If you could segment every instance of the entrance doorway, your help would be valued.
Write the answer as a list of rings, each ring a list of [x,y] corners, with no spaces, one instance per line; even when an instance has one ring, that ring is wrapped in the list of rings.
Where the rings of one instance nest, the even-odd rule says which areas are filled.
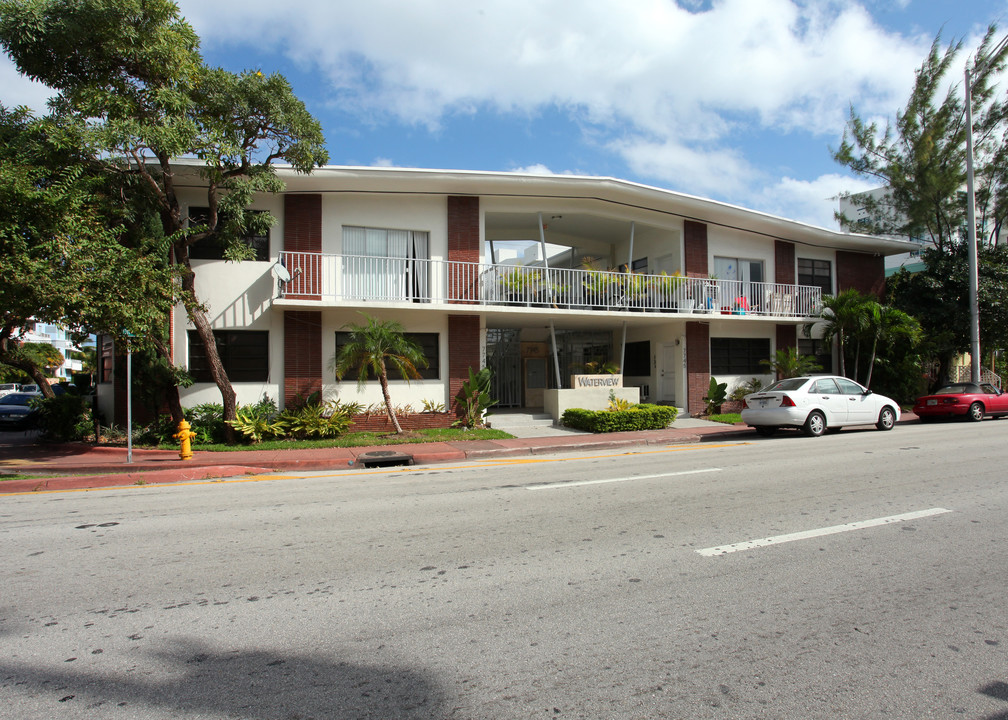
[[[520,329],[487,329],[487,366],[492,370],[491,387],[492,397],[498,400],[497,407],[522,407],[522,393]]]
[[[675,371],[676,363],[676,346],[670,343],[661,345],[661,361],[659,369],[659,391],[658,402],[665,404],[670,404],[674,405],[676,401],[676,375]]]

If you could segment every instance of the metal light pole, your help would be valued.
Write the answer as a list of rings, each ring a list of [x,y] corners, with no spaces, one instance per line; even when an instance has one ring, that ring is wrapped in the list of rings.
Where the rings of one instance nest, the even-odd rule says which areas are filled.
[[[967,128],[967,188],[969,283],[970,320],[971,342],[970,346],[971,362],[971,382],[980,383],[980,354],[978,288],[978,258],[974,180],[973,130],[972,117],[972,88],[973,80],[968,61],[965,70],[965,108]],[[982,73],[992,59],[996,58],[1008,43],[1008,35],[994,48],[983,62],[978,61],[976,65],[977,74]]]
[[[971,382],[980,383],[980,355],[978,289],[978,255],[976,231],[973,154],[972,93],[972,80],[968,61],[965,71],[965,108],[967,128],[967,191],[968,233],[968,256],[970,323]]]

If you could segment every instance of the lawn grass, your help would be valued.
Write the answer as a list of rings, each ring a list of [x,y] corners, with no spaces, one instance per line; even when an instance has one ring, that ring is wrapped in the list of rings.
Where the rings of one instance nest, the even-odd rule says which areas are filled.
[[[719,414],[713,414],[706,418],[707,419],[713,422],[728,424],[736,424],[741,422],[741,418],[740,413],[723,413]]]
[[[193,445],[193,451],[229,452],[253,450],[279,450],[358,447],[474,440],[491,440],[512,438],[512,435],[501,430],[485,429],[439,428],[413,431],[400,435],[371,432],[350,432],[335,438],[308,440],[268,440],[253,444],[241,444],[235,445],[215,444]],[[172,445],[160,447],[164,449],[177,447]]]

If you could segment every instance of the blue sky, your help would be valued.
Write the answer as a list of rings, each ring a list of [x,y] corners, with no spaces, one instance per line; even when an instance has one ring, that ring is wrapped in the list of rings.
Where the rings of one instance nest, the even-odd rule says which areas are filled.
[[[830,148],[839,145],[850,105],[867,118],[892,119],[908,96],[915,72],[936,34],[965,41],[962,63],[991,21],[1008,30],[1008,0],[849,0],[369,0],[364,4],[339,0],[179,0],[181,11],[201,36],[205,61],[235,71],[251,68],[284,74],[324,128],[331,163],[612,176],[723,201],[832,228],[836,193],[870,188],[873,183],[853,177],[831,160]],[[0,62],[0,102],[44,108],[45,90],[22,80],[5,57]]]

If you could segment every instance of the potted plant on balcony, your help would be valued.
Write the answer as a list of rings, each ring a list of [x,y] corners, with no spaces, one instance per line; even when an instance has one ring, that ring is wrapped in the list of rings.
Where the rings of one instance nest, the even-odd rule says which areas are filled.
[[[539,292],[542,278],[542,269],[532,269],[525,267],[516,267],[501,276],[499,282],[501,289],[501,295],[505,300],[507,304],[526,305],[537,299],[533,296]]]
[[[685,278],[677,271],[670,275],[663,271],[651,280],[651,293],[653,300],[653,309],[666,311],[678,308],[682,309],[685,304],[684,290],[685,286]],[[690,311],[692,308],[692,299],[690,298]]]
[[[605,309],[610,303],[610,292],[612,283],[609,274],[597,269],[594,260],[586,258],[583,264],[586,271],[582,281],[584,304],[592,307],[597,310]]]
[[[621,304],[627,309],[634,311],[644,311],[647,298],[649,294],[649,282],[647,276],[631,271],[621,275],[619,281],[622,287],[622,293]]]

